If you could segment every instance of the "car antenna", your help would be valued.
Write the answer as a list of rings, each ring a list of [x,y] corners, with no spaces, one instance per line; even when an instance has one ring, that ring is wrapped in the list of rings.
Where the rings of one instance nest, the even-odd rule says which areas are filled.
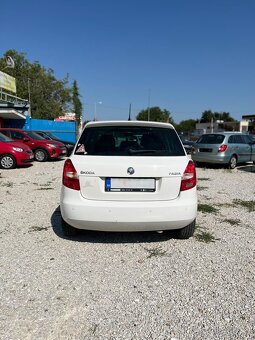
[[[129,109],[129,114],[128,121],[131,121],[131,104],[130,102]]]

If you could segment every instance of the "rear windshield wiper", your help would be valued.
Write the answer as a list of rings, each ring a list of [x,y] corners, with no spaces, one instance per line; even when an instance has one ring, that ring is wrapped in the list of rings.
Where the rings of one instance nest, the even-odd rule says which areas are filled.
[[[150,151],[150,149],[140,150],[129,149],[128,152],[131,155],[166,155],[169,153],[165,150],[155,150],[151,149]]]

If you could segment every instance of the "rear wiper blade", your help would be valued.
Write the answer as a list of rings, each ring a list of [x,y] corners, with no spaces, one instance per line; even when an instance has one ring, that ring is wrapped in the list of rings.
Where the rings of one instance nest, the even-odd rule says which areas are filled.
[[[168,153],[164,150],[155,150],[151,149],[139,150],[130,149],[128,150],[129,154],[135,155],[150,154],[156,154],[160,155]]]

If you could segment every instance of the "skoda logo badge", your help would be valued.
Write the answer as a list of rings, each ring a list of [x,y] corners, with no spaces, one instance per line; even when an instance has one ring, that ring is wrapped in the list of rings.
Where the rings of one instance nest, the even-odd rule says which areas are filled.
[[[127,170],[127,173],[131,175],[135,173],[135,171],[133,167],[129,167]]]

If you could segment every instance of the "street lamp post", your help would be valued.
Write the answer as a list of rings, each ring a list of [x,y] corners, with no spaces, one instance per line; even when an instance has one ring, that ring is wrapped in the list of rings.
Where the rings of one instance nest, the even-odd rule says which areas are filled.
[[[29,115],[31,118],[31,97],[30,84],[30,80],[32,79],[28,78],[28,93],[29,99],[28,97],[29,101]]]
[[[94,107],[94,121],[96,121],[97,117],[97,104],[102,104],[102,103],[100,100],[99,102],[95,102]]]

